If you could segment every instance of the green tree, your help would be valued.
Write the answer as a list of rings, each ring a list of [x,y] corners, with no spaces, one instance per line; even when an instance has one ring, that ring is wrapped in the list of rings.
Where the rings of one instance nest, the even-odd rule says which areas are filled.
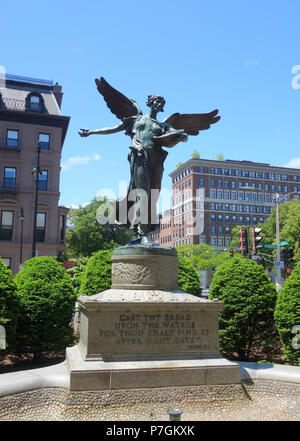
[[[68,257],[87,257],[98,250],[111,249],[118,245],[124,245],[129,242],[132,237],[131,232],[124,227],[114,224],[109,224],[101,225],[97,220],[97,211],[106,200],[101,201],[94,198],[88,205],[75,209],[70,210],[68,218],[69,227],[67,233],[67,249]]]
[[[179,162],[176,166],[176,168],[179,168],[183,165],[185,164],[183,162]]]
[[[223,354],[230,357],[237,355],[239,360],[248,360],[251,354],[255,350],[263,351],[267,356],[271,356],[275,341],[277,336],[273,317],[276,299],[276,290],[273,284],[269,280],[262,266],[257,264],[251,260],[239,256],[226,260],[219,266],[213,278],[210,289],[210,299],[217,298],[224,302],[224,308],[220,316],[220,342]]]
[[[223,161],[224,161],[224,154],[222,153],[218,153],[216,157],[216,160]]]
[[[68,274],[70,275],[71,281],[74,289],[74,293],[75,293],[77,297],[79,294],[80,288],[85,270],[86,269],[86,265],[89,259],[86,257],[82,257],[78,258],[74,258],[68,261],[64,261],[63,266]]]
[[[181,245],[176,247],[178,254],[183,257],[188,257],[192,262],[194,267],[198,270],[206,270],[215,267],[216,263],[216,250],[208,245],[206,244],[193,245],[191,244],[187,244],[185,245]]]
[[[33,353],[34,359],[38,359],[43,351],[60,350],[65,348],[72,340],[73,331],[70,325],[76,298],[69,275],[65,271],[60,263],[53,257],[40,256],[27,260],[24,264],[21,272],[16,275],[15,279],[20,300],[20,313],[17,326],[18,348],[18,353]]]
[[[191,259],[178,255],[178,288],[182,291],[198,296],[200,296],[202,291],[200,284],[200,279]]]
[[[279,206],[279,216],[280,238],[281,241],[288,241],[290,246],[294,251],[294,262],[300,262],[300,201],[295,199],[284,203]],[[276,244],[276,212],[274,207],[269,217],[263,224],[261,224],[264,243],[272,244]],[[271,255],[276,253],[276,251],[269,251],[265,248],[263,252]]]
[[[276,325],[278,330],[283,347],[286,359],[293,364],[300,366],[300,289],[300,264],[298,264],[293,271],[291,275],[280,290],[278,294],[274,316]],[[298,330],[294,327],[298,326]]]
[[[14,349],[16,340],[16,332],[17,320],[19,313],[20,304],[16,286],[11,272],[0,258],[0,326],[3,326],[5,328],[6,336],[6,342],[7,350],[11,353]]]
[[[79,291],[80,294],[88,295],[88,296],[96,294],[110,288],[111,286],[111,280],[112,258],[112,251],[108,250],[100,250],[92,255],[87,262],[85,271],[82,278],[82,282]]]
[[[199,154],[198,150],[195,149],[193,153],[191,153],[191,157],[194,159],[200,159],[200,152]]]

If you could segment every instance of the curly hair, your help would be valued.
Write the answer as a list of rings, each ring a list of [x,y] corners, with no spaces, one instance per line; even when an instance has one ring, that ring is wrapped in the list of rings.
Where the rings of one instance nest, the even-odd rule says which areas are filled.
[[[149,95],[147,100],[146,104],[148,107],[152,107],[151,106],[156,99],[161,99],[165,105],[166,101],[165,100],[162,96],[158,95]]]

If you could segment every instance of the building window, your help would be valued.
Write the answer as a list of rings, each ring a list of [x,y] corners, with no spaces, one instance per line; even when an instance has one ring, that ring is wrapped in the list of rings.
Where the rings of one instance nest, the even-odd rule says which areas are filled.
[[[286,181],[288,181],[288,175],[284,174],[283,176],[283,180]]]
[[[211,246],[216,246],[216,237],[211,237]]]
[[[199,167],[199,172],[202,173],[204,173],[204,167],[202,166]]]
[[[244,218],[243,220],[243,216],[239,216],[239,220],[240,224],[243,224]]]
[[[41,150],[49,150],[50,148],[50,134],[43,133],[39,133],[39,139],[38,139]]]
[[[271,173],[270,176],[271,180],[275,180],[275,173]]]
[[[46,213],[37,213],[36,226],[36,241],[39,242],[45,242],[45,238],[46,220]]]
[[[218,180],[218,188],[222,188],[222,180]]]
[[[231,241],[230,237],[226,237],[225,240],[225,246],[228,247],[230,246]],[[228,233],[229,235],[230,231],[230,229]]]
[[[280,192],[281,194],[282,190],[282,186],[280,185],[278,185],[278,192]]]
[[[298,181],[298,176],[293,176],[293,181],[296,182]]]
[[[222,168],[217,168],[217,173],[218,175],[222,175]]]
[[[210,180],[210,185],[213,187],[215,187],[215,180],[213,179]]]
[[[223,216],[222,215],[218,215],[218,221],[221,222],[223,221]]]
[[[202,187],[204,186],[204,179],[202,178],[200,178],[199,182],[199,186]]]
[[[264,200],[264,196],[261,192],[259,195],[259,202],[263,202]]]
[[[236,195],[237,197],[236,192],[232,192],[231,195],[232,200],[236,200]]]
[[[248,216],[246,216],[246,223],[249,224],[250,224],[250,217]]]
[[[244,198],[243,195],[244,197],[243,193],[244,192],[239,192],[238,195],[239,201],[243,201]]]
[[[223,247],[224,245],[224,238],[222,237],[218,237],[218,246]]]
[[[269,179],[269,173],[265,172],[267,173],[264,173],[264,177],[265,179]]]
[[[222,234],[223,232],[223,226],[221,225],[222,226],[218,226],[218,234]]]
[[[242,170],[238,170],[238,177],[242,177],[243,175],[243,171]]]
[[[230,195],[229,191],[225,191],[224,194],[225,199],[228,200],[230,199]]]
[[[225,206],[225,211],[229,211],[229,204],[226,203]]]
[[[200,244],[205,244],[205,236],[200,236]]]
[[[1,257],[2,262],[6,265],[9,270],[11,267],[11,258],[7,257]]]
[[[232,223],[236,224],[237,222],[237,217],[238,216],[234,215],[232,217]]]
[[[286,185],[284,185],[284,193],[287,193],[288,191],[288,186]]]
[[[224,175],[229,175],[229,169],[224,169]]]
[[[255,213],[257,212],[257,206],[253,205],[252,208],[252,212]]]
[[[236,182],[234,181],[232,181],[231,184],[232,189],[235,189],[236,187]]]
[[[222,204],[218,203],[217,205],[217,209],[218,211],[222,211],[223,209],[223,204],[221,203]]]
[[[235,212],[236,210],[236,204],[232,204],[231,209],[231,210]]]
[[[239,212],[243,212],[243,205],[239,205]]]
[[[211,210],[215,210],[215,203],[211,203]]]
[[[231,216],[227,215],[225,217],[225,222],[228,223],[230,222],[230,217]]]
[[[210,198],[216,198],[216,190],[210,190]]]
[[[249,171],[247,170],[244,171],[244,176],[247,177],[249,177]]]
[[[257,175],[258,178],[261,179],[263,178],[262,172],[258,172]]]
[[[40,96],[36,95],[31,95],[29,98],[29,110],[33,112],[41,112],[42,107],[41,104],[41,100]]]
[[[275,192],[276,190],[275,191],[275,186],[273,183],[271,186],[271,191]]]
[[[216,227],[215,226],[211,226],[211,232],[212,234],[216,234]]]
[[[41,174],[39,175],[38,186],[38,190],[43,191],[47,191],[48,183],[48,171],[46,170],[41,170]]]
[[[65,240],[65,217],[66,219],[65,215],[61,215],[60,218],[60,240],[63,241]]]
[[[252,201],[255,202],[257,201],[257,194],[256,193],[252,193]]]
[[[216,221],[216,217],[213,213],[211,216],[211,221],[214,222]]]
[[[260,217],[259,220],[260,223],[263,223],[264,222],[264,218],[262,217]]]
[[[218,199],[222,199],[223,198],[223,194],[222,190],[218,190],[217,194],[218,196],[217,195]]]
[[[293,187],[293,191],[297,193],[298,192],[298,188],[299,187],[295,186]]]
[[[6,147],[14,148],[18,148],[19,146],[19,131],[17,130],[9,130],[8,128],[6,138]]]
[[[265,184],[265,191],[269,191],[269,184]]]
[[[258,183],[258,189],[261,190],[262,190],[262,184],[260,183]]]
[[[246,205],[245,208],[245,212],[248,212],[249,214],[250,210],[250,205]]]
[[[236,170],[235,169],[231,169],[231,176],[236,176]]]
[[[16,168],[5,167],[4,170],[4,174],[3,187],[6,188],[16,188]]]
[[[215,168],[210,168],[210,172],[211,174],[215,174]]]
[[[12,240],[13,226],[13,211],[4,211],[4,209],[1,213],[0,237],[0,240],[6,241],[10,241]]]
[[[253,224],[257,224],[257,218],[255,215],[253,218]]]
[[[238,183],[238,187],[240,188],[243,187],[243,184],[240,180]]]
[[[256,172],[255,171],[251,171],[251,176],[252,178],[256,178]]]

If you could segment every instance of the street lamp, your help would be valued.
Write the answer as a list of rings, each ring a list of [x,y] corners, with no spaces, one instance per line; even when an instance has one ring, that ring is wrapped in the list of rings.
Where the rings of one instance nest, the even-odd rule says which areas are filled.
[[[21,224],[20,239],[20,252],[19,269],[21,269],[22,263],[23,242],[23,230],[24,218],[24,214],[23,207],[20,207],[20,212],[19,216]]]
[[[39,177],[41,173],[40,168],[40,153],[41,149],[40,147],[40,143],[38,143],[37,152],[37,156],[35,165],[32,171],[33,176],[35,180],[35,184],[34,205],[34,213],[33,226],[32,247],[32,257],[36,257],[36,231],[37,215],[38,195],[38,191]]]

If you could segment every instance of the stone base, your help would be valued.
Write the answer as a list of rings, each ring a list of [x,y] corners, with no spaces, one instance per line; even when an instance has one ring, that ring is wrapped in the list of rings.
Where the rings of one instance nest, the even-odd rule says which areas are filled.
[[[67,348],[67,360],[70,373],[70,390],[73,391],[132,389],[208,385],[235,384],[240,384],[240,368],[238,364],[227,360],[221,357],[190,360],[153,360],[112,362],[96,361],[85,361],[82,355],[78,345],[71,348]]]

